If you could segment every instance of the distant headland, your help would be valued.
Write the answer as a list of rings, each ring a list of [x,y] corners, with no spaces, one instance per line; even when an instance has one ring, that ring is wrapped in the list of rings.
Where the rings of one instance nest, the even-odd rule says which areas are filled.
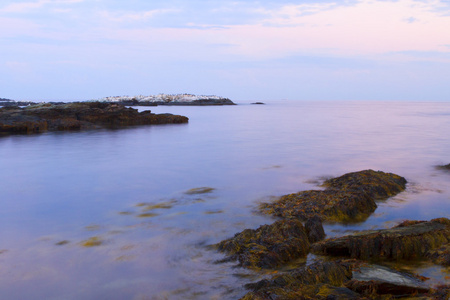
[[[186,94],[161,94],[145,96],[144,95],[132,96],[112,96],[99,99],[84,101],[76,101],[79,102],[103,102],[128,106],[146,106],[169,105],[188,105],[195,106],[218,105],[236,105],[230,99],[213,95],[197,95],[184,93]],[[19,101],[1,98],[0,99],[0,106],[26,106],[40,103],[61,104],[64,102],[43,102],[23,101]]]
[[[213,95],[196,95],[190,94],[184,93],[186,94],[162,94],[146,96],[142,95],[136,96],[120,96],[106,97],[95,101],[121,104],[129,106],[145,106],[168,105],[236,105],[230,99]]]

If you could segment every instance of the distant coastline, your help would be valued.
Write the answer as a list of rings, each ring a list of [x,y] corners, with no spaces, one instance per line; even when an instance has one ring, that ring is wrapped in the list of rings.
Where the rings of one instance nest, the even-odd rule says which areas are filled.
[[[161,94],[145,96],[144,95],[132,96],[115,96],[102,98],[96,101],[121,104],[129,106],[145,106],[168,105],[236,105],[230,99],[218,96],[212,95],[200,95],[188,94]]]
[[[144,95],[132,96],[111,96],[93,100],[81,101],[76,102],[99,102],[129,106],[146,106],[169,105],[201,106],[212,105],[237,105],[228,98],[212,95],[200,95],[188,94],[161,94],[145,96]],[[17,101],[8,99],[0,98],[0,106],[27,106],[42,103],[59,104],[64,102],[44,102],[22,101]]]

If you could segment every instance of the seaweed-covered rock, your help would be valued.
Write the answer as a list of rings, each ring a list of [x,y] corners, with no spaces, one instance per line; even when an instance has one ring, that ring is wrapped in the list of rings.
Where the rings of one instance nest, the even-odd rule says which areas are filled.
[[[426,284],[416,276],[409,274],[393,270],[385,267],[373,265],[362,265],[357,268],[353,268],[352,279],[344,285],[354,291],[365,296],[378,295],[383,295],[387,294],[392,295],[399,296],[423,293],[428,293],[430,290],[430,286]]]
[[[38,133],[46,131],[74,130],[100,128],[118,128],[128,126],[138,125],[184,123],[188,122],[188,118],[183,116],[167,114],[153,114],[149,111],[139,112],[135,109],[125,107],[120,105],[96,102],[76,102],[78,103],[55,104],[48,103],[29,106],[22,108],[16,107],[0,108],[0,133]]]
[[[338,293],[341,295],[345,295],[351,299],[358,299],[358,295],[343,287],[344,283],[351,279],[352,275],[352,263],[342,262],[316,262],[314,264],[297,269],[284,274],[274,276],[269,280],[265,280],[252,284],[245,285],[251,291],[242,298],[243,300],[270,299],[326,299],[331,294]],[[347,298],[339,297],[335,299],[347,299]],[[336,290],[337,287],[341,287],[341,290]]]
[[[345,256],[366,260],[379,260],[383,259],[387,260],[418,259],[425,258],[428,252],[450,242],[450,220],[445,218],[440,218],[425,222],[412,222],[411,225],[403,224],[400,226],[389,229],[369,231],[365,231],[355,234],[338,238],[328,239],[317,243],[312,246],[312,251],[318,253],[326,255]]]
[[[264,213],[284,218],[298,218],[304,221],[316,216],[325,221],[339,222],[358,221],[364,221],[377,207],[375,200],[385,199],[398,193],[405,189],[406,181],[403,177],[390,173],[386,173],[379,171],[365,170],[359,172],[349,173],[337,178],[327,180],[324,184],[326,190],[309,190],[283,196],[278,200],[272,203],[262,203],[259,209]]]
[[[430,250],[426,255],[427,258],[431,259],[434,263],[445,266],[449,267],[450,265],[450,243],[448,243],[436,249]]]
[[[316,216],[314,216],[306,221],[305,226],[305,230],[308,236],[309,241],[310,243],[314,243],[320,241],[324,239],[326,235],[320,218]]]
[[[363,171],[348,173],[336,178],[326,180],[323,185],[326,187],[342,190],[352,190],[363,191],[376,200],[386,199],[399,193],[405,189],[407,183],[406,179],[398,175],[391,173],[386,173],[381,171],[363,170]]]
[[[262,212],[268,214],[284,218],[297,218],[303,221],[314,217],[318,217],[322,220],[335,222],[362,221],[368,217],[375,210],[377,206],[373,198],[369,197],[366,193],[355,191],[343,191],[332,189],[328,189],[323,191],[319,190],[311,190],[283,196],[274,203],[265,203],[260,206]]]
[[[273,268],[281,265],[294,259],[306,256],[309,251],[310,245],[306,232],[301,222],[297,220],[281,220],[269,225],[263,225],[256,229],[247,229],[237,234],[232,238],[222,241],[216,245],[219,251],[225,252],[231,256],[224,261],[238,260],[240,266],[254,268]]]
[[[418,276],[409,273],[401,272],[380,266],[367,264],[356,260],[327,261],[319,261],[307,266],[281,274],[274,275],[270,280],[266,279],[259,282],[245,285],[250,290],[241,300],[303,299],[393,299],[400,296],[419,296],[425,299],[442,299],[434,295],[445,295],[447,291],[446,287],[432,289]]]

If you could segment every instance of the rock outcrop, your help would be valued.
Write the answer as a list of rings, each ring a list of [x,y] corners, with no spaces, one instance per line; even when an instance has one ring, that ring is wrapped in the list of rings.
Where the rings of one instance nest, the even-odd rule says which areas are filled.
[[[439,252],[438,248],[447,245],[450,241],[450,220],[445,218],[440,218],[425,222],[407,222],[393,228],[380,230],[366,231],[343,237],[328,239],[317,243],[312,246],[312,252],[324,255],[343,256],[365,260],[392,260],[396,261],[400,260],[423,259],[430,257],[440,262],[442,254],[442,261],[445,262],[445,251],[448,256],[448,247]]]
[[[211,105],[236,105],[230,99],[222,97],[211,95],[207,96],[203,95],[183,94],[160,94],[147,96],[142,95],[136,96],[119,96],[107,97],[97,100],[101,102],[112,103],[125,105],[130,106],[145,106],[168,105],[200,106]]]
[[[39,133],[47,131],[78,130],[101,128],[119,128],[128,126],[158,124],[171,124],[188,123],[188,118],[183,116],[167,114],[153,114],[149,111],[138,112],[136,109],[128,108],[120,105],[96,102],[76,102],[78,103],[56,104],[42,104],[29,106],[22,108],[15,106],[4,107],[0,109],[0,133],[6,134],[17,133]]]
[[[301,222],[297,220],[281,220],[269,225],[263,225],[256,229],[247,229],[237,234],[232,238],[220,242],[216,246],[219,251],[227,253],[229,257],[221,262],[238,260],[240,266],[251,268],[275,268],[297,258],[304,257],[309,253],[310,243],[305,229]]]
[[[309,190],[283,196],[277,201],[270,203],[265,203],[260,206],[261,211],[266,214],[270,214],[278,217],[287,218],[298,218],[304,221],[316,216],[320,218],[324,221],[337,222],[361,221],[367,218],[377,207],[375,200],[381,200],[397,194],[405,189],[406,181],[403,177],[390,173],[385,173],[380,171],[364,170],[364,171],[349,173],[339,177],[327,180],[323,185],[327,189],[323,190]]]

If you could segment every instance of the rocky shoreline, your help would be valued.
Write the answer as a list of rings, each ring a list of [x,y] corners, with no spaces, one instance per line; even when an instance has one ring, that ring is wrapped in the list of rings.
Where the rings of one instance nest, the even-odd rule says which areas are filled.
[[[21,108],[17,106],[7,106],[0,109],[0,134],[24,134],[39,133],[50,131],[67,131],[106,128],[121,128],[129,126],[160,124],[179,124],[188,122],[188,118],[184,116],[168,114],[154,114],[149,110],[140,112],[136,109],[126,107],[121,105],[97,102],[80,102],[74,103],[52,104],[48,103],[28,106]]]
[[[261,226],[257,229],[247,229],[213,246],[217,250],[226,254],[226,258],[219,262],[238,261],[238,266],[256,270],[263,269],[270,270],[276,274],[272,278],[246,285],[250,291],[241,299],[392,299],[400,298],[419,299],[438,299],[447,300],[450,296],[450,285],[432,286],[426,282],[426,278],[407,272],[398,271],[380,264],[395,261],[400,265],[406,261],[425,261],[446,267],[450,267],[450,219],[440,218],[429,221],[405,221],[390,229],[364,231],[351,235],[335,238],[325,239],[322,222],[343,222],[362,221],[375,211],[376,202],[398,194],[406,188],[406,179],[395,174],[369,170],[345,174],[337,178],[326,180],[324,184],[325,190],[307,191],[283,196],[275,202],[260,205],[261,213],[274,215],[280,219],[272,224]],[[280,272],[279,268],[297,259],[306,257],[310,252],[318,256],[313,263],[285,272]]]

